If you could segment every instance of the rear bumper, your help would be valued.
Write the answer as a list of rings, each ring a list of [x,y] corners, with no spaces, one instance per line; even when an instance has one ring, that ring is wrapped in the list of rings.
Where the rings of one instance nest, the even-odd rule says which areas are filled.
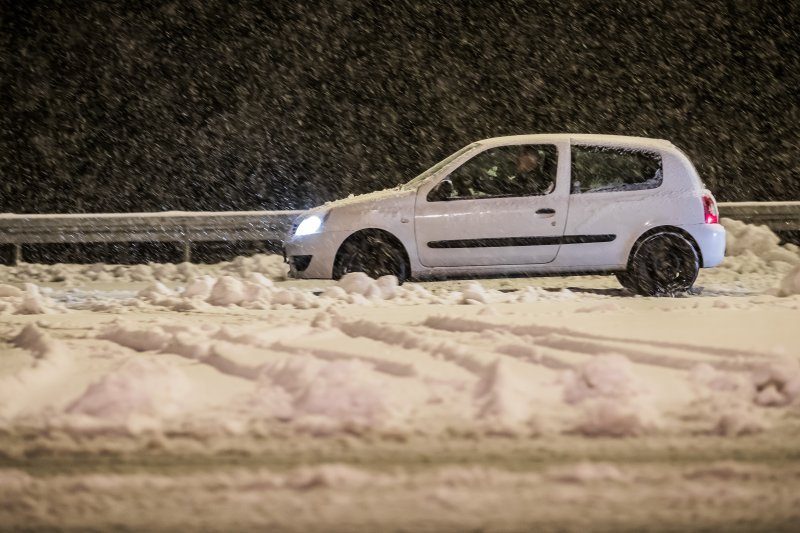
[[[723,226],[719,224],[696,224],[692,225],[679,226],[684,230],[688,232],[696,241],[701,251],[703,263],[701,267],[706,268],[715,267],[722,263],[725,254],[726,240],[726,232]]]

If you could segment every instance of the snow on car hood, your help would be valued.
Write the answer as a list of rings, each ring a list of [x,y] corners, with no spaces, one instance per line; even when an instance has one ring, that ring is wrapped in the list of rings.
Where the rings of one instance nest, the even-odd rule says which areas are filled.
[[[416,189],[408,190],[403,190],[399,188],[391,188],[359,195],[351,195],[345,198],[328,202],[322,205],[310,209],[301,214],[298,220],[313,214],[322,215],[333,210],[351,209],[358,210],[359,208],[384,209],[391,207],[395,209],[399,208],[405,199],[414,197],[416,193]]]
[[[325,209],[325,210],[344,207],[354,206],[360,204],[376,203],[391,199],[398,199],[414,195],[417,190],[403,190],[398,187],[381,190],[359,195],[351,195],[342,199],[325,203],[320,209]]]

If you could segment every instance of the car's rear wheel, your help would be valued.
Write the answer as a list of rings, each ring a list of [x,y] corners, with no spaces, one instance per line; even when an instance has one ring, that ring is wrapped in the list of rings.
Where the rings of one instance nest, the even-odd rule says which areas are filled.
[[[699,273],[700,263],[698,252],[688,239],[679,234],[666,232],[649,235],[636,249],[630,263],[627,275],[635,286],[634,291],[639,294],[650,296],[672,296],[690,291]]]
[[[385,275],[394,275],[400,284],[408,279],[409,271],[407,259],[401,245],[388,236],[376,231],[377,232],[363,232],[350,237],[343,244],[338,252],[334,267],[333,275],[334,279],[339,279],[347,273],[356,272],[362,272],[373,278],[378,278]]]
[[[622,272],[616,272],[615,275],[618,281],[622,286],[624,288],[632,292],[637,292],[637,285],[634,280],[631,276],[629,272],[626,271]]]

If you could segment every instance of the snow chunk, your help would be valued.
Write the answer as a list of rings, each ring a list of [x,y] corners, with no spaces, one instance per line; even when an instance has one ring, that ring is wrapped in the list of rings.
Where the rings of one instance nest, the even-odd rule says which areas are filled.
[[[716,433],[723,436],[736,436],[757,433],[763,431],[767,428],[767,424],[762,415],[750,409],[741,406],[737,408],[731,408],[725,411],[720,417],[715,428]]]
[[[65,311],[64,307],[54,303],[51,299],[42,295],[38,286],[31,283],[24,283],[24,292],[10,285],[0,285],[0,314],[18,314],[23,315],[60,313]]]
[[[756,388],[755,403],[762,406],[784,406],[791,403],[800,396],[800,362],[796,359],[785,358],[780,360],[767,363],[755,370],[753,374],[753,382]]]
[[[244,283],[239,279],[229,276],[222,276],[215,282],[207,299],[207,302],[213,305],[224,306],[242,303],[248,299],[248,295]]]
[[[582,419],[576,427],[576,431],[587,436],[604,436],[619,437],[638,436],[656,427],[657,423],[648,405],[626,404],[620,402],[603,399],[591,401],[584,410]]]
[[[786,275],[781,281],[777,291],[777,296],[785,296],[800,295],[800,265],[798,265],[786,274]]]
[[[253,273],[257,273],[273,280],[283,280],[288,278],[288,267],[285,263],[282,256],[278,254],[267,255],[263,254],[258,254],[253,256],[243,256],[237,257],[229,263],[221,263],[217,265],[223,274],[232,275],[237,275],[244,278]]]
[[[574,371],[567,372],[564,393],[565,402],[573,404],[584,403],[582,416],[575,430],[588,436],[637,436],[657,426],[657,418],[649,396],[649,391],[634,373],[631,363],[627,358],[617,355],[601,355],[593,358]]]
[[[20,348],[28,350],[32,352],[38,357],[44,357],[57,352],[57,343],[51,338],[35,324],[28,324],[22,329],[20,333],[11,340],[12,344]]]
[[[212,276],[206,275],[200,277],[194,278],[184,289],[181,293],[181,296],[185,298],[196,298],[205,300],[210,297],[212,289],[217,280]]]
[[[30,366],[26,366],[12,374],[0,375],[0,420],[4,415],[13,416],[28,409],[28,400],[33,390],[40,394],[53,386],[70,367],[73,363],[73,359],[61,343],[53,339],[35,324],[27,324],[20,333],[11,339],[11,344],[23,349],[31,351],[35,358]]]
[[[19,297],[23,295],[23,291],[16,287],[11,285],[4,284],[0,284],[0,298],[13,297]]]
[[[383,381],[372,371],[371,365],[357,361],[335,361],[325,365],[311,381],[306,389],[295,401],[295,408],[304,415],[320,415],[339,420],[373,424],[389,415],[389,408],[384,391]]]
[[[142,290],[138,294],[138,296],[145,299],[157,299],[164,296],[174,296],[175,292],[167,287],[161,282],[156,282]]]
[[[462,303],[469,304],[485,304],[490,303],[490,295],[483,286],[478,282],[473,281],[468,284],[464,290],[462,296]]]
[[[344,293],[351,295],[355,294],[363,296],[369,299],[389,299],[394,298],[398,291],[399,284],[396,277],[389,275],[374,279],[362,272],[353,272],[344,275],[338,282],[337,287],[344,291]],[[334,292],[327,295],[333,296]]]
[[[478,409],[478,417],[485,419],[494,419],[510,425],[515,425],[527,421],[530,417],[530,407],[531,399],[530,391],[531,385],[523,380],[509,368],[508,363],[502,358],[497,358],[484,372],[477,384],[474,396]]]
[[[574,404],[593,398],[619,398],[624,399],[637,396],[647,391],[642,383],[634,373],[630,361],[625,357],[618,355],[601,355],[595,357],[578,368],[577,372],[571,371],[567,374],[564,392],[564,398],[567,403]]]
[[[172,338],[172,335],[164,331],[161,327],[157,327],[142,329],[132,326],[124,325],[120,323],[115,323],[108,327],[98,335],[98,338],[108,340],[137,351],[155,351],[162,350]]]
[[[305,490],[317,488],[355,488],[375,485],[376,478],[374,474],[343,464],[325,464],[320,466],[304,467],[292,472],[287,476],[286,485],[293,488]]]
[[[144,415],[160,418],[168,417],[178,413],[190,388],[190,382],[180,369],[152,359],[135,358],[127,360],[123,365],[89,386],[66,410],[68,413],[87,415],[93,417],[112,420],[129,417],[133,415]]]
[[[581,484],[595,482],[611,481],[612,482],[622,482],[630,480],[615,466],[608,463],[601,463],[583,462],[578,464],[560,467],[556,467],[548,470],[547,477],[556,481]]]
[[[708,390],[717,393],[730,393],[744,397],[746,396],[748,403],[755,392],[755,388],[752,382],[745,374],[721,371],[706,363],[702,363],[692,368],[689,375],[690,380]]]

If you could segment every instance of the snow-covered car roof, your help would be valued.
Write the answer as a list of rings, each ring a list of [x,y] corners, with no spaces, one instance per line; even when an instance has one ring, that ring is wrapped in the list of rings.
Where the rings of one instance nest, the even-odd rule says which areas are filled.
[[[656,149],[675,148],[669,140],[630,136],[594,134],[576,134],[560,133],[558,134],[537,134],[506,136],[485,139],[477,142],[480,146],[490,147],[514,144],[531,144],[561,142],[571,142],[577,144],[597,144]]]

